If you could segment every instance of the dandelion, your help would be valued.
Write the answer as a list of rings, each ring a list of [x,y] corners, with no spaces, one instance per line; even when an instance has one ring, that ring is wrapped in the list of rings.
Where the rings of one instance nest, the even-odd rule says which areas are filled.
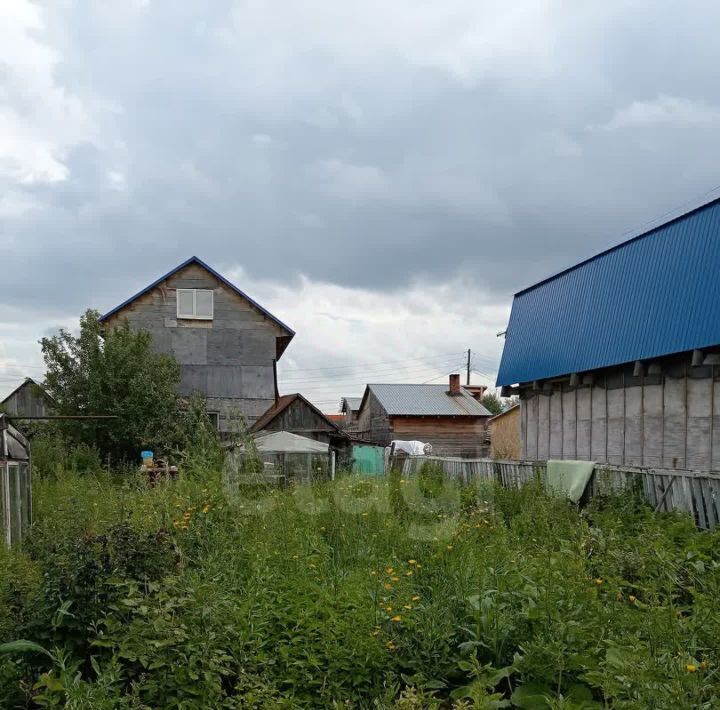
[[[687,664],[685,670],[689,673],[694,673],[697,671],[697,667],[695,664],[689,663],[691,664]]]
[[[378,573],[374,570],[373,570],[370,572],[371,576],[376,576],[377,574]]]
[[[417,601],[421,599],[420,595],[415,595],[410,599],[413,601]]]
[[[416,565],[417,564],[416,560],[412,559],[410,559],[409,561],[408,559],[408,564],[412,565]]]
[[[384,609],[389,613],[391,613],[393,611],[393,607],[392,606],[388,606]]]
[[[422,565],[421,564],[417,564],[416,567],[418,569],[422,569]]]
[[[408,577],[413,575],[413,571],[411,570],[410,570],[405,573],[406,577],[407,575]]]
[[[363,517],[367,517],[368,515],[368,513],[367,512],[363,512],[362,515]]]
[[[388,641],[386,644],[386,648],[391,651],[393,651],[397,648],[393,641]]]
[[[394,568],[390,567],[389,567],[385,569],[388,575],[389,573],[389,575],[394,573]]]
[[[636,596],[632,595],[629,595],[628,600],[629,598],[629,602],[634,604],[637,600]]]
[[[605,581],[601,578],[596,578],[594,581],[597,586],[601,586],[604,582]]]
[[[209,512],[210,508],[211,507],[207,504],[203,506],[202,511],[203,514],[207,514]]]
[[[387,583],[386,582],[383,586],[386,591],[391,591],[393,588],[391,584]]]
[[[452,550],[454,545],[451,544],[447,545],[447,547],[448,550]]]
[[[407,604],[409,605],[404,605],[403,608],[407,610],[411,610],[413,608],[412,605],[411,605]]]
[[[391,618],[391,621],[396,623],[401,621],[402,620],[400,615],[396,615]]]
[[[392,576],[391,579],[393,582],[397,582],[400,581],[400,578],[396,576]]]
[[[708,668],[709,664],[709,662],[705,660],[699,664],[699,666],[702,670],[703,668],[703,670]]]

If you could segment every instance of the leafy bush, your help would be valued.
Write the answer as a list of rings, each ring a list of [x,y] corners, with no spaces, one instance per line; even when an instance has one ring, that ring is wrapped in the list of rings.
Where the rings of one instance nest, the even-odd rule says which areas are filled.
[[[630,496],[602,499],[581,512],[533,484],[517,491],[491,487],[455,489],[429,468],[410,481],[394,474],[388,481],[345,476],[334,482],[285,490],[257,489],[251,497],[228,498],[218,473],[199,470],[197,462],[191,476],[149,488],[140,476],[63,473],[35,485],[36,522],[23,552],[0,550],[0,642],[27,638],[47,650],[0,653],[0,706],[124,708],[300,708],[304,707],[467,708],[718,707],[720,562],[717,533],[698,532],[688,517],[654,513]]]

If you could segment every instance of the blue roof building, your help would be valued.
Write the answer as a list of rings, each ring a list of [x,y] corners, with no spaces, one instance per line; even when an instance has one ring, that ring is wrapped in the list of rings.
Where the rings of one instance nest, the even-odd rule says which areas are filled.
[[[595,369],[720,344],[720,198],[548,278],[515,294],[497,381],[498,385],[509,385]]]
[[[530,459],[575,458],[638,466],[720,470],[720,210],[718,198],[649,230],[515,294],[497,381],[504,389],[521,394],[521,433],[523,456]]]

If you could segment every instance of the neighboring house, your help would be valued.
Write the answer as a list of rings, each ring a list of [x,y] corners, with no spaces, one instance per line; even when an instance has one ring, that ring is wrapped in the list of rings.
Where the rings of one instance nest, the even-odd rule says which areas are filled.
[[[359,414],[362,397],[343,397],[341,401],[340,408],[345,418],[344,427],[349,430],[357,430],[357,419]]]
[[[251,426],[251,433],[282,431],[288,432],[330,445],[331,450],[335,451],[337,455],[338,467],[344,465],[351,455],[351,443],[349,437],[342,429],[299,393],[279,397],[277,401]]]
[[[358,433],[366,440],[378,445],[387,446],[393,440],[418,440],[433,445],[433,454],[450,456],[479,457],[487,454],[487,445],[485,439],[487,422],[491,415],[476,399],[461,386],[459,375],[451,375],[449,385],[417,384],[368,384],[362,399],[358,420]]]
[[[518,403],[490,419],[489,424],[491,444],[491,455],[493,459],[516,460],[520,459],[521,455],[520,426],[520,404]]]
[[[44,417],[48,415],[52,406],[52,400],[38,383],[27,377],[23,382],[4,399],[0,403],[0,410],[12,416],[21,417]]]
[[[150,330],[156,350],[174,355],[181,366],[182,376],[179,393],[188,396],[197,391],[206,396],[208,411],[222,433],[234,429],[232,419],[244,419],[251,424],[274,403],[277,395],[276,364],[294,336],[294,331],[197,257],[192,257],[101,317],[101,322],[110,327],[126,318],[133,328]]]
[[[515,294],[497,381],[504,395],[519,393],[521,400],[521,458],[540,460],[552,458],[581,459],[618,464],[710,471],[720,467],[720,202],[716,199]]]

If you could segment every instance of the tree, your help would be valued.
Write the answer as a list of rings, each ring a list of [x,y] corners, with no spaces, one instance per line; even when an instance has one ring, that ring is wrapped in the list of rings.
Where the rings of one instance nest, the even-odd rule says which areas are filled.
[[[39,341],[47,369],[45,388],[55,402],[54,412],[59,415],[114,415],[117,419],[99,420],[68,420],[58,422],[61,432],[73,442],[96,446],[103,457],[110,456],[114,460],[137,460],[142,447],[166,452],[176,439],[179,404],[176,388],[180,380],[180,367],[172,356],[156,353],[153,349],[150,332],[130,330],[127,320],[103,333],[98,312],[89,310],[81,317],[79,337],[61,328],[57,335]]]
[[[500,398],[496,394],[488,392],[482,397],[481,404],[493,415],[497,415],[503,411],[503,407]]]

